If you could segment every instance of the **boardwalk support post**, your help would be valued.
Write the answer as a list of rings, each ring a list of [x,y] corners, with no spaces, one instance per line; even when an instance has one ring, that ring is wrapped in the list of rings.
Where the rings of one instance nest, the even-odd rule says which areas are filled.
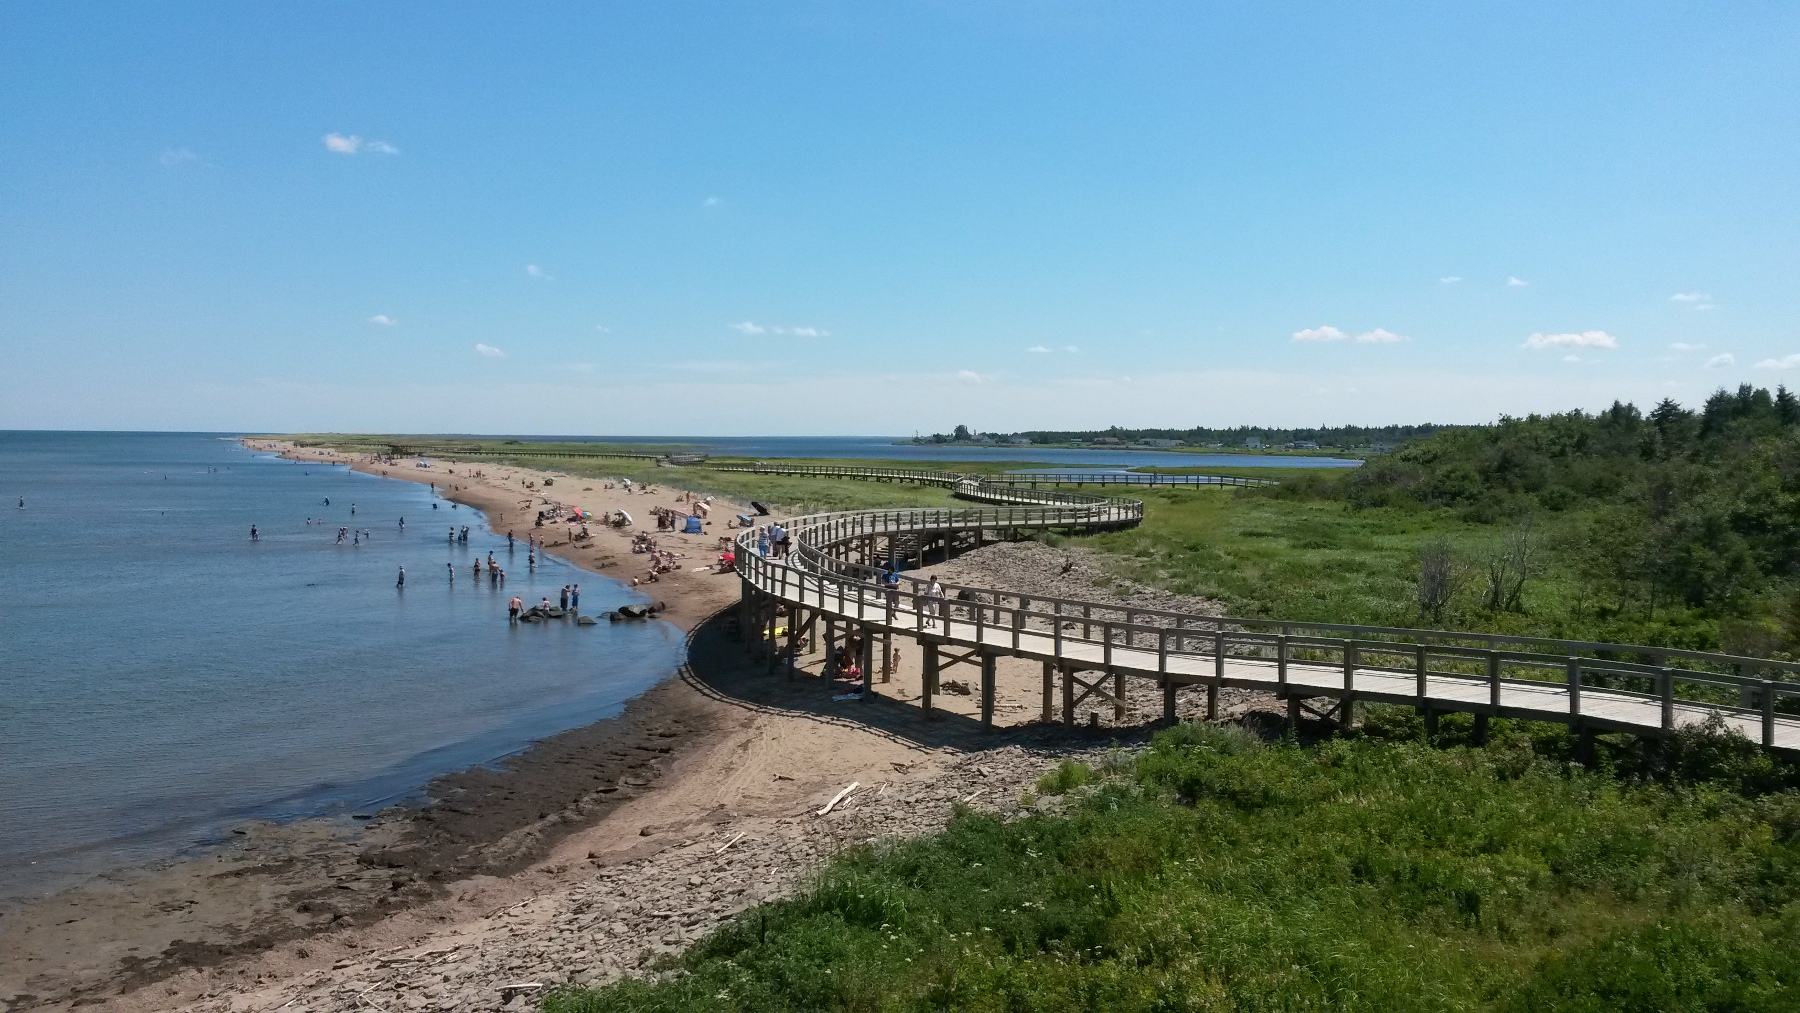
[[[939,661],[937,645],[933,642],[921,640],[921,646],[923,650],[923,666],[921,708],[928,717],[932,711],[932,700],[938,686],[939,672]]]
[[[981,727],[983,732],[992,732],[995,698],[996,668],[997,657],[994,653],[983,652],[981,659]]]

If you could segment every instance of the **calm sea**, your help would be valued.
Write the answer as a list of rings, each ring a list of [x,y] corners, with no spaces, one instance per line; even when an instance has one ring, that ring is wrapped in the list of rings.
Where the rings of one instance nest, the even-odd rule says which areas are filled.
[[[668,624],[508,625],[505,598],[555,598],[564,583],[582,584],[582,611],[595,614],[638,599],[628,588],[551,560],[529,573],[523,543],[512,553],[472,509],[455,509],[423,486],[256,454],[216,435],[0,432],[0,798],[0,898],[40,892],[94,870],[174,855],[245,819],[368,812],[414,793],[435,775],[495,760],[544,736],[600,719],[672,672],[679,663],[682,635]],[[508,574],[504,590],[471,579],[470,563],[492,550]],[[335,542],[340,524],[371,532],[362,544]],[[449,544],[447,529],[470,524],[469,543]]]

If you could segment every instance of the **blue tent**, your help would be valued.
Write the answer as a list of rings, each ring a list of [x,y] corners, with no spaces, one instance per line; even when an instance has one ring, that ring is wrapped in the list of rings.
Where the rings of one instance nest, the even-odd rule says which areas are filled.
[[[696,515],[688,515],[684,529],[684,533],[698,534],[703,533],[703,528],[701,519]]]

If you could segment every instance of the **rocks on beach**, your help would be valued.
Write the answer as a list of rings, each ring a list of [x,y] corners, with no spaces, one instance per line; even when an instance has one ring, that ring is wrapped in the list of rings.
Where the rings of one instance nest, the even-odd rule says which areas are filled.
[[[504,1008],[530,1008],[535,985],[594,984],[650,973],[655,958],[681,950],[745,908],[793,894],[833,853],[852,845],[909,837],[939,831],[958,804],[1012,818],[1061,803],[1047,798],[1032,810],[1022,810],[1018,801],[1057,760],[1070,757],[1098,764],[1108,749],[1047,752],[1015,745],[908,767],[894,779],[860,786],[820,817],[826,794],[783,817],[743,820],[724,810],[694,820],[640,828],[655,853],[615,863],[591,852],[584,872],[568,871],[562,886],[484,916],[465,942],[351,953],[295,984],[257,994],[262,1006],[308,1013],[344,1013],[372,1008],[457,1013],[502,1009],[502,997],[520,996]],[[206,1011],[248,1008],[228,994],[192,1008]]]

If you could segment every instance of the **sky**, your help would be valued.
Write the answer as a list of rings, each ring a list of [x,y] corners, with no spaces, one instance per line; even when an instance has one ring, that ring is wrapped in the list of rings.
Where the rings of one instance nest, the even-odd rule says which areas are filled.
[[[918,431],[1460,422],[1673,397],[1690,405],[1720,386],[1800,384],[1800,4],[1300,4],[881,2],[838,3],[0,4],[0,428],[615,434],[894,434]]]

